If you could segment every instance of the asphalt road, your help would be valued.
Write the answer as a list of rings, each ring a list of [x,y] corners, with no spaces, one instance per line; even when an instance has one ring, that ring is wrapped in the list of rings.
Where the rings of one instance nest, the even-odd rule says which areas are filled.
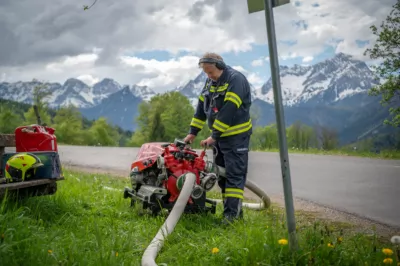
[[[294,197],[307,200],[339,210],[348,212],[392,226],[400,227],[400,160],[385,160],[337,156],[298,154],[290,154],[290,164],[293,194]],[[135,158],[138,148],[100,147],[59,146],[59,152],[62,163],[106,169],[113,169],[129,173],[130,165]],[[283,191],[279,157],[279,153],[251,152],[249,160],[249,173],[248,178],[257,184],[270,195],[281,195]]]

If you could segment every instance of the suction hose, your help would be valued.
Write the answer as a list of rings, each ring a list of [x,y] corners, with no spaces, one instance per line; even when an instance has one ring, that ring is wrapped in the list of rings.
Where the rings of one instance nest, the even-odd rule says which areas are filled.
[[[186,173],[182,189],[174,206],[164,223],[145,251],[142,257],[141,264],[143,266],[157,266],[155,259],[163,244],[163,242],[168,235],[171,234],[174,229],[184,210],[190,196],[192,192],[193,187],[195,183],[196,177],[193,173]],[[255,184],[247,179],[245,186],[247,188],[261,198],[263,202],[261,203],[243,203],[243,207],[255,210],[260,210],[268,208],[270,205],[270,199],[267,194],[263,191]],[[218,174],[221,176],[225,176],[225,169],[221,167],[218,167]],[[210,199],[217,202],[222,203],[222,200],[216,199]]]
[[[246,202],[242,203],[242,206],[249,209],[256,210],[262,210],[270,207],[271,202],[269,196],[254,183],[251,181],[247,179],[245,185],[245,187],[251,191],[259,197],[262,201],[262,203],[248,203]],[[216,165],[215,161],[216,157],[218,154],[218,150],[216,146],[214,145],[210,145],[213,149],[213,159],[212,163],[214,171],[212,172],[216,172],[217,176],[220,177],[226,177],[226,173],[225,168],[224,168],[220,166]],[[218,203],[222,203],[222,200],[218,199],[210,199]],[[206,145],[205,150],[207,147]]]
[[[254,210],[262,210],[270,207],[271,202],[269,196],[254,183],[251,181],[247,179],[245,185],[245,187],[251,191],[259,197],[262,201],[262,203],[248,203],[246,202],[242,203],[242,207]],[[218,166],[218,175],[221,176],[225,177],[225,168]],[[210,199],[219,203],[222,203],[222,200],[218,199]]]
[[[183,186],[173,208],[162,226],[150,244],[146,249],[142,257],[141,266],[157,266],[155,259],[163,244],[164,239],[170,234],[171,234],[175,227],[183,212],[191,194],[196,179],[196,175],[192,173],[186,173]]]
[[[192,173],[187,173],[185,176],[183,187],[174,206],[166,220],[150,244],[146,249],[142,257],[141,266],[157,266],[155,259],[163,244],[164,239],[173,231],[184,210],[190,196],[197,177]],[[270,207],[270,199],[266,193],[259,188],[256,184],[249,180],[246,180],[245,187],[247,188],[259,197],[262,201],[262,203],[242,203],[242,207],[255,210],[262,210]],[[226,176],[225,168],[215,165],[215,158],[218,152],[217,149],[214,149],[213,163],[218,175],[224,177]],[[222,200],[218,199],[210,199],[218,203],[222,203]]]

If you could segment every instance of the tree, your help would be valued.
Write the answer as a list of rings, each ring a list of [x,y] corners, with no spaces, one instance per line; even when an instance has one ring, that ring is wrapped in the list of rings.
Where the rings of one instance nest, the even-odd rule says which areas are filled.
[[[252,121],[253,127],[256,127],[261,117],[261,110],[259,106],[252,104],[250,110],[250,116]]]
[[[289,127],[287,129],[287,135],[289,147],[299,149],[301,146],[301,136],[302,126],[300,122],[301,121],[297,121]]]
[[[99,118],[99,119],[95,121],[89,130],[84,132],[85,142],[86,143],[90,145],[105,146],[118,146],[119,141],[121,137],[117,130],[109,124],[107,122],[106,118],[102,117]]]
[[[392,116],[392,120],[386,119],[383,123],[396,127],[400,126],[400,0],[398,0],[393,9],[387,17],[385,22],[380,25],[380,31],[378,31],[377,27],[374,25],[370,27],[374,35],[378,37],[377,41],[371,50],[371,48],[367,48],[363,55],[369,54],[371,59],[380,59],[384,61],[378,66],[373,67],[375,70],[378,80],[383,80],[383,83],[370,89],[369,94],[373,96],[382,95],[381,105],[390,105],[389,111]]]
[[[264,128],[265,132],[266,146],[268,149],[274,149],[279,148],[279,144],[278,135],[277,126],[274,122],[274,124],[269,125]]]
[[[56,130],[55,134],[60,143],[77,144],[82,145],[84,142],[82,132],[82,116],[78,109],[72,105],[66,107],[61,107],[57,112],[54,118],[54,127]]]
[[[51,119],[51,118],[48,112],[48,105],[46,101],[47,98],[51,96],[51,92],[47,87],[46,85],[42,84],[34,87],[33,94],[33,99],[34,105],[36,105],[37,106],[39,115],[40,115],[41,121],[43,124],[50,125]],[[36,115],[32,105],[29,109],[24,115],[25,119],[28,124],[36,124],[38,123]]]
[[[339,143],[338,138],[338,134],[336,130],[335,129],[321,126],[319,128],[319,139],[321,144],[321,148],[324,150],[333,150],[337,148]]]
[[[263,150],[266,149],[266,141],[265,130],[263,127],[259,126],[255,126],[253,129],[253,132],[250,138],[250,149],[259,149]]]
[[[134,146],[139,146],[146,142],[153,142],[157,141],[166,142],[172,141],[176,138],[184,138],[188,132],[190,123],[193,116],[194,110],[187,97],[186,97],[179,92],[172,92],[154,95],[149,102],[142,102],[139,106],[139,114],[136,119],[138,127],[131,139],[129,145]]]
[[[21,116],[17,114],[12,112],[12,110],[11,110],[6,107],[0,106],[0,133],[7,134],[13,134],[15,130],[17,127],[22,125],[23,121],[22,117]]]

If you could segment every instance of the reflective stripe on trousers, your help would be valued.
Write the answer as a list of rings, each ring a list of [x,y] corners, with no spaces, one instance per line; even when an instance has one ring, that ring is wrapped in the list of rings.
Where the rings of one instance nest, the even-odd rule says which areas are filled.
[[[215,163],[220,166],[225,168],[226,174],[226,178],[222,178],[218,181],[218,185],[220,186],[224,202],[224,216],[230,216],[237,217],[240,215],[243,198],[243,192],[246,181],[248,166],[248,153],[250,137],[250,134],[242,134],[222,138],[217,142],[218,153],[215,159]]]

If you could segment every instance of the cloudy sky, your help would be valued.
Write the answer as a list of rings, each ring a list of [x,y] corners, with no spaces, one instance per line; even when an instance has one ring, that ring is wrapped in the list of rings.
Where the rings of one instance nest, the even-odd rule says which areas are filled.
[[[0,0],[0,81],[28,81],[34,79],[64,83],[66,79],[73,77],[78,78],[90,85],[107,77],[112,78],[121,84],[131,84],[147,85],[157,91],[164,91],[184,84],[198,75],[200,71],[197,65],[198,58],[203,52],[211,51],[220,53],[228,64],[243,71],[254,86],[258,87],[270,76],[264,12],[248,14],[247,0],[121,0],[117,1],[99,0],[91,9],[84,11],[83,5],[91,5],[93,0]],[[364,60],[363,51],[375,42],[369,26],[373,24],[379,25],[387,16],[396,0],[291,0],[290,4],[276,8],[274,12],[278,44],[278,52],[281,65],[312,64],[331,57],[336,53],[343,52]]]

